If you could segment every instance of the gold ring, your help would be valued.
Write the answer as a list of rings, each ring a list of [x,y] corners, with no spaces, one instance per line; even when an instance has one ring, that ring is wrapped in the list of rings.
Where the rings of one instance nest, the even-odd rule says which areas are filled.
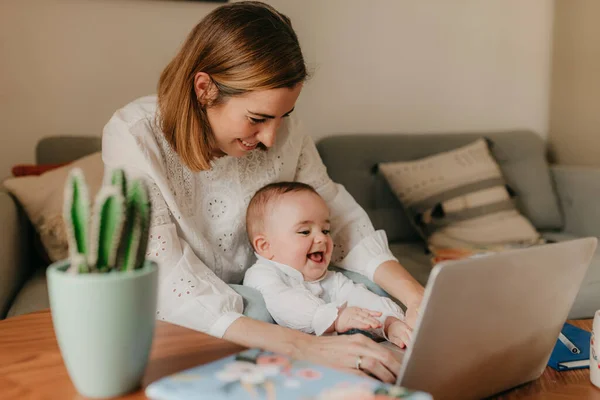
[[[355,368],[359,370],[361,370],[361,367],[362,359],[360,355],[358,356],[357,356],[355,364]]]

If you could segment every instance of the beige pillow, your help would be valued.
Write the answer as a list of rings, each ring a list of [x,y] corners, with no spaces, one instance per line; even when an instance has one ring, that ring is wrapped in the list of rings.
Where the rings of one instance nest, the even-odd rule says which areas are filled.
[[[40,237],[42,243],[51,261],[55,261],[67,258],[68,254],[68,246],[64,223],[62,218],[63,206],[63,196],[64,186],[69,172],[72,168],[79,167],[83,171],[92,201],[102,184],[103,179],[104,167],[101,156],[101,152],[97,152],[67,165],[50,171],[38,176],[30,176],[6,179],[3,183],[7,190],[15,196],[24,209]]]
[[[414,161],[381,163],[379,167],[390,186],[405,208],[412,222],[431,247],[442,248],[451,248],[513,244],[528,245],[538,242],[540,236],[530,222],[520,214],[509,194],[500,169],[490,153],[485,139],[479,139],[473,143],[460,148]]]

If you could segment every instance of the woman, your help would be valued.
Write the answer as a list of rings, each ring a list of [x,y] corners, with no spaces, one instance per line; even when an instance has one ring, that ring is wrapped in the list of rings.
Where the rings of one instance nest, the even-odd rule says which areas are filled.
[[[191,32],[179,52],[162,73],[158,86],[158,96],[139,99],[117,111],[105,127],[103,135],[103,158],[107,167],[123,167],[129,175],[145,178],[150,186],[153,214],[148,256],[159,263],[159,297],[157,318],[206,332],[249,347],[257,347],[303,359],[323,362],[342,369],[361,369],[391,383],[399,367],[390,352],[362,335],[330,337],[316,337],[243,316],[253,307],[252,295],[239,286],[245,271],[255,260],[245,233],[245,211],[253,192],[268,183],[283,180],[295,180],[313,185],[332,209],[333,236],[336,243],[333,262],[341,267],[367,276],[406,305],[408,324],[412,325],[424,290],[400,265],[390,252],[384,235],[375,232],[366,214],[343,188],[330,180],[312,141],[290,117],[307,75],[299,43],[288,18],[267,5],[256,2],[242,2],[222,6],[209,14]]]

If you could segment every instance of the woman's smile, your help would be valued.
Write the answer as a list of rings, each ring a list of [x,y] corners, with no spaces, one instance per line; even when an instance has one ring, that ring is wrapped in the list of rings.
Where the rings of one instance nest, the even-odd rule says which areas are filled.
[[[244,151],[249,151],[254,149],[260,142],[257,141],[252,143],[241,139],[237,139],[237,141],[240,145]]]

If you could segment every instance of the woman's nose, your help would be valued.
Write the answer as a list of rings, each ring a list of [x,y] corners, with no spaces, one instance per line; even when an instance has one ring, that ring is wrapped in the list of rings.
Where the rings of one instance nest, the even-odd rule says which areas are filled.
[[[259,133],[257,137],[259,141],[269,148],[273,146],[275,142],[276,135],[279,124],[271,120],[271,123],[266,125]]]

